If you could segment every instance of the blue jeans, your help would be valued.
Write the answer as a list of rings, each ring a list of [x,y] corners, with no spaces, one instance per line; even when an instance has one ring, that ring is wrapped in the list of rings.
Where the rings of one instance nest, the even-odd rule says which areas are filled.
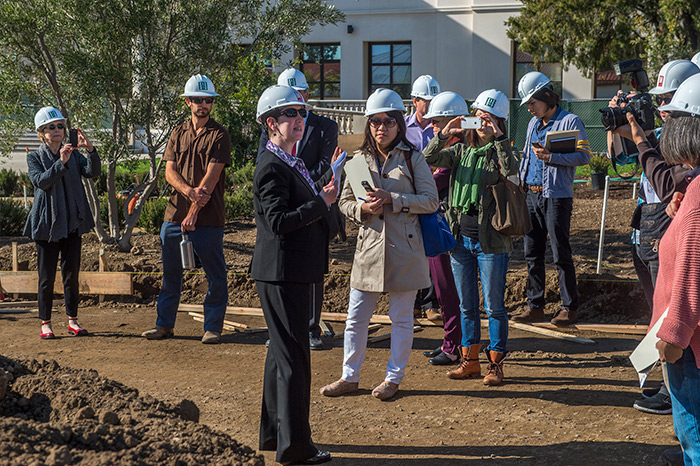
[[[203,227],[199,226],[194,230],[189,232],[189,238],[192,242],[194,250],[200,260],[208,280],[209,286],[204,302],[204,331],[222,332],[228,297],[226,268],[223,253],[223,227]],[[157,318],[156,325],[165,328],[174,328],[180,299],[183,275],[183,269],[181,264],[180,243],[182,239],[182,234],[180,224],[164,222],[161,229],[161,237],[163,272],[162,287],[159,294],[157,306]]]
[[[485,311],[489,317],[489,330],[490,344],[486,349],[505,353],[508,335],[508,317],[505,307],[504,298],[509,257],[508,253],[498,254],[487,254],[482,251],[478,241],[460,235],[457,239],[457,244],[451,254],[451,265],[460,301],[462,333],[462,346],[465,347],[481,343],[481,325],[480,321],[478,279],[480,275]]]
[[[673,364],[667,363],[668,385],[672,403],[674,429],[683,449],[685,466],[700,465],[700,388],[700,369],[698,369],[694,355],[690,347],[684,350],[681,358]]]

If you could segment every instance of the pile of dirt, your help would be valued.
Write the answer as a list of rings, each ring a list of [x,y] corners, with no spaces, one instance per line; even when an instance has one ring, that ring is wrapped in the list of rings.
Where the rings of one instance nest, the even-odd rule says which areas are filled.
[[[54,361],[26,361],[14,360],[0,355],[0,466],[117,465],[121,466],[162,465],[181,466],[197,464],[226,465],[264,465],[263,458],[250,448],[239,443],[229,436],[197,423],[199,418],[199,410],[193,402],[184,399],[177,405],[168,404],[111,380],[101,377],[95,370],[81,370],[61,367]]]

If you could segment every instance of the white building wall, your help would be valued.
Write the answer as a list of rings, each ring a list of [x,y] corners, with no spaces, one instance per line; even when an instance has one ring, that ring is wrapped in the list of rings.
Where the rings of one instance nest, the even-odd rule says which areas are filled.
[[[331,2],[346,14],[346,22],[335,26],[317,27],[303,39],[307,43],[341,43],[341,99],[365,99],[368,95],[369,65],[368,42],[411,41],[412,51],[412,79],[427,73],[437,78],[443,90],[452,90],[471,100],[484,89],[497,88],[512,97],[512,74],[511,40],[506,35],[505,20],[517,14],[522,5],[518,1],[507,0],[339,0]],[[563,98],[592,98],[592,82],[574,68],[563,73]],[[282,58],[281,69],[294,59],[291,53]],[[347,33],[347,25],[353,26],[353,33]]]

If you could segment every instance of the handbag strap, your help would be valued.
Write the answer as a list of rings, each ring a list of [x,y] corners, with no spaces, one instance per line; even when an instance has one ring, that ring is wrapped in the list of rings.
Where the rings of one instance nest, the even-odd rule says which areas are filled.
[[[415,177],[412,162],[412,152],[408,151],[404,151],[404,157],[410,173],[412,186],[413,186],[414,194],[416,193],[415,182]]]

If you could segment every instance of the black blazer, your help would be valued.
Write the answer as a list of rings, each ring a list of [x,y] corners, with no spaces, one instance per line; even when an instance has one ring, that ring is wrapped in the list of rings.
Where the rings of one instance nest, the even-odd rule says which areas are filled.
[[[336,122],[328,118],[319,116],[310,111],[307,119],[304,134],[301,142],[299,154],[296,155],[301,158],[307,168],[312,179],[316,181],[324,175],[330,166],[331,160],[338,141],[338,126]],[[258,154],[256,161],[256,165],[259,163],[261,154],[266,150],[266,144],[268,140],[268,136],[264,127],[260,136]]]
[[[328,269],[328,252],[329,230],[327,219],[330,211],[321,197],[314,194],[308,183],[298,171],[285,163],[266,148],[258,157],[253,184],[255,218],[257,230],[257,235],[251,268],[251,277],[256,280],[267,281],[284,281],[306,283],[317,283],[323,281],[323,275]],[[316,183],[317,190],[329,182],[333,171],[329,169]]]

